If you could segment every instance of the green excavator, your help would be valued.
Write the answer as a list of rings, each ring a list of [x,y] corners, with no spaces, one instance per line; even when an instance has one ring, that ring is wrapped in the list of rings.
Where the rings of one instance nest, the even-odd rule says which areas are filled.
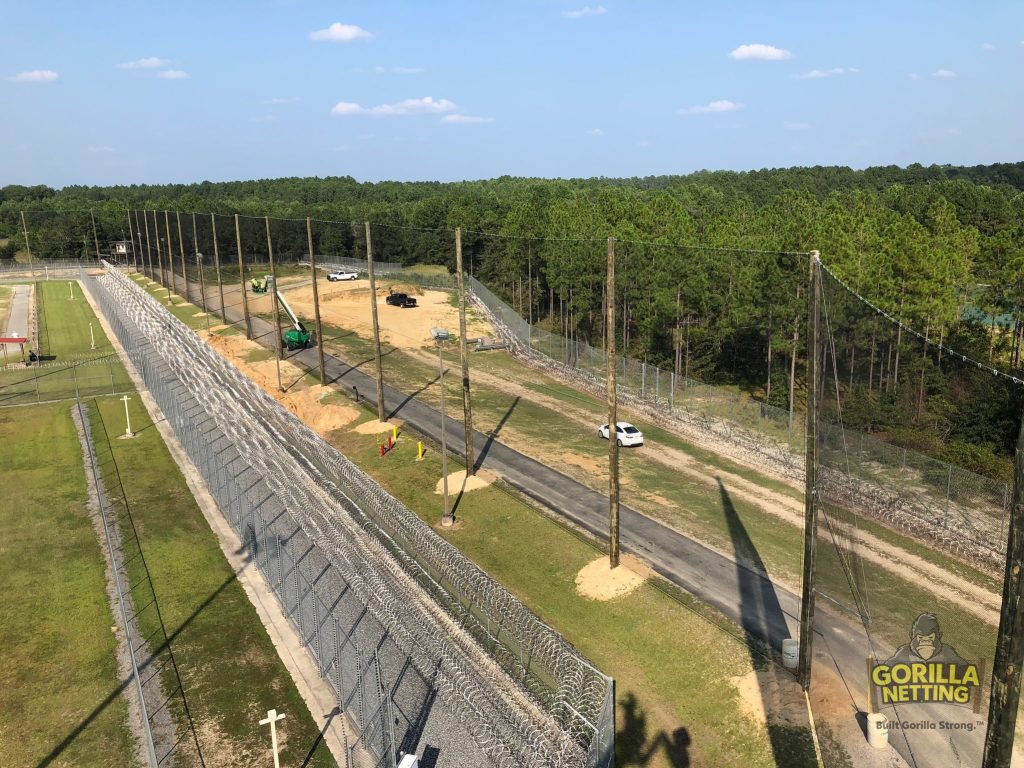
[[[287,350],[292,351],[306,348],[311,345],[313,335],[296,316],[279,290],[274,290],[280,305],[284,310],[292,324],[292,328],[285,331],[282,335],[282,342]]]

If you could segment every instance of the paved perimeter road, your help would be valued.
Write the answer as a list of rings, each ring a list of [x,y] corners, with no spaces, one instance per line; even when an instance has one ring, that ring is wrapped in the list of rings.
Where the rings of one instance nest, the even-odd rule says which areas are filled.
[[[783,639],[799,636],[800,597],[755,571],[624,505],[620,509],[620,548],[643,559],[665,578],[710,605],[755,637],[780,652]],[[607,542],[609,498],[480,432],[474,431],[474,446],[478,446],[478,465],[493,471],[518,490]],[[873,655],[860,624],[827,610],[819,597],[815,631],[815,647],[820,663],[835,663],[856,701],[850,705],[864,709],[867,697],[866,659]],[[918,768],[943,768],[980,765],[984,729],[973,732],[890,731],[890,742],[907,761]],[[440,413],[411,396],[384,385],[385,410],[388,417],[397,416],[415,430],[439,443],[441,434]],[[376,398],[376,381],[339,358],[325,353],[327,380],[372,403]],[[750,545],[738,516],[730,514],[732,503],[725,488],[720,488],[723,506],[730,521],[730,531],[737,546]],[[464,426],[451,417],[447,419],[448,450],[464,458]],[[950,720],[950,713],[920,705],[900,713],[903,720]],[[266,347],[275,348],[275,327],[266,321],[252,317],[253,338]],[[319,371],[316,347],[296,352],[286,358],[313,371]],[[227,307],[228,322],[243,322],[241,308]],[[219,301],[216,291],[207,290],[207,302],[214,311]],[[886,657],[895,649],[879,648],[879,656]],[[199,284],[190,284],[190,293],[199,296]]]
[[[6,337],[29,337],[30,298],[32,286],[28,285],[15,285],[11,287],[13,292],[7,325],[2,334]],[[18,362],[22,357],[21,344],[5,344],[7,358],[10,363]],[[25,343],[25,355],[27,360],[29,343]],[[0,361],[2,361],[2,354],[0,354]]]

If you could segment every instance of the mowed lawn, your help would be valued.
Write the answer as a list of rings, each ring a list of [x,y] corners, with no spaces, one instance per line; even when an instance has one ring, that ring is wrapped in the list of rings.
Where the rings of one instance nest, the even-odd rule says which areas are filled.
[[[166,630],[180,672],[207,766],[257,765],[266,760],[268,732],[258,721],[272,707],[288,716],[279,726],[282,765],[334,766],[327,746],[317,740],[322,723],[314,722],[260,620],[218,544],[173,458],[137,395],[129,403],[135,439],[119,440],[125,429],[124,403],[115,397],[90,401],[90,420],[104,481],[111,495],[120,494],[122,484],[154,585]],[[154,611],[141,612],[142,631],[147,634],[159,630]],[[165,671],[165,691],[172,691],[170,669]],[[139,567],[131,579],[136,583],[143,574]],[[140,585],[140,596],[149,592]]]
[[[5,532],[0,543],[0,723],[0,762],[5,766],[126,766],[132,764],[133,744],[126,726],[127,712],[115,663],[114,620],[107,601],[103,558],[86,505],[86,485],[80,445],[70,414],[71,403],[0,409],[0,527]]]

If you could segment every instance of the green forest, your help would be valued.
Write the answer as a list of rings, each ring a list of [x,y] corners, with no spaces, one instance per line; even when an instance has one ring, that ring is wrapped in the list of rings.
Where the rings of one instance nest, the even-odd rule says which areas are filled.
[[[362,221],[372,222],[374,258],[385,261],[454,265],[454,228],[461,227],[464,257],[471,272],[533,322],[600,347],[608,331],[604,322],[607,237],[616,237],[616,335],[620,352],[691,378],[741,389],[779,408],[803,409],[809,251],[819,251],[826,268],[852,290],[929,340],[929,344],[879,317],[826,273],[823,283],[834,377],[850,405],[847,421],[892,441],[1000,478],[1007,477],[1024,399],[1019,384],[991,373],[991,368],[1020,376],[1024,327],[1024,163],[968,167],[922,166],[869,168],[819,167],[630,178],[555,179],[511,178],[450,183],[420,182],[362,183],[348,177],[63,188],[8,186],[0,189],[0,259],[24,258],[26,232],[34,258],[91,258],[110,241],[129,238],[129,212],[142,209],[242,215],[243,251],[266,252],[263,216],[271,216],[275,252],[284,259],[306,254],[305,217],[313,217],[314,249],[325,255],[363,256]],[[226,218],[216,231],[220,248],[235,253],[234,228]],[[205,217],[194,234],[200,251],[210,236]],[[948,352],[950,348],[984,365],[980,367]]]

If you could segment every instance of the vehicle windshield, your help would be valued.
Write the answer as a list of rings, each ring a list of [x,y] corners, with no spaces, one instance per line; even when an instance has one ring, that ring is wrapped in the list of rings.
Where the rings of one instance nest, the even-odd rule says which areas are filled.
[[[625,427],[623,431],[627,434],[634,434],[639,433],[639,430],[633,426],[629,426]]]

